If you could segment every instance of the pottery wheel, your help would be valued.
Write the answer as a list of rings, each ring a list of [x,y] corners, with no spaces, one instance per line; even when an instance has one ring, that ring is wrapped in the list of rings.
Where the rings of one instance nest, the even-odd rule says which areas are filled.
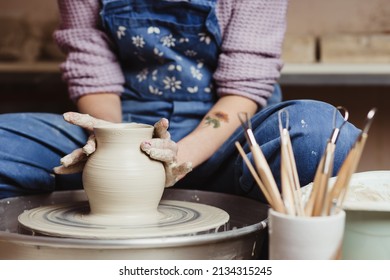
[[[87,201],[83,202],[45,206],[40,207],[28,210],[19,215],[18,219],[20,226],[34,234],[49,235],[48,236],[96,239],[117,239],[140,238],[174,236],[198,234],[217,231],[220,227],[225,225],[229,220],[229,214],[223,210],[213,206],[190,202],[171,200],[162,200],[159,205],[155,221],[147,221],[142,224],[132,223],[128,217],[116,218],[114,223],[105,223],[105,218],[95,217],[89,213],[89,205]]]

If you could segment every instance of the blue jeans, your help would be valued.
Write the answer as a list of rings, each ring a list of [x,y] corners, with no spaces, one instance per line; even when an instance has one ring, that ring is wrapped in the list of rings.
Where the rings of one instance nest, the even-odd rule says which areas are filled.
[[[60,158],[83,145],[87,138],[87,134],[79,127],[66,123],[60,115],[41,113],[0,114],[0,198],[41,193],[67,189],[77,189],[82,188],[81,174],[69,175],[53,175],[52,168],[60,164]],[[252,122],[254,133],[268,161],[278,185],[280,185],[280,148],[278,118],[278,111],[284,107],[289,111],[291,128],[290,133],[298,169],[301,185],[305,185],[313,180],[315,171],[333,127],[333,117],[334,107],[326,103],[309,100],[297,100],[277,103],[269,106],[259,112],[253,117]],[[233,143],[240,140],[251,159],[242,128],[238,129],[210,159],[187,175],[184,179],[178,182],[174,187],[183,188],[191,188],[242,195],[261,200],[264,199],[242,159]],[[348,122],[341,131],[336,150],[334,172],[336,173],[360,131]],[[184,117],[179,114],[170,115],[170,121],[172,125],[172,134],[176,141],[182,137],[183,123]],[[200,120],[186,123],[185,130],[191,130]],[[153,123],[155,119],[144,118],[149,123]],[[132,117],[124,113],[125,120]]]
[[[35,194],[63,189],[82,188],[80,174],[60,176],[53,174],[53,167],[60,165],[60,158],[68,153],[84,144],[87,138],[87,134],[79,127],[66,123],[60,115],[44,113],[16,113],[12,114],[0,114],[0,198],[10,197],[14,196]]]

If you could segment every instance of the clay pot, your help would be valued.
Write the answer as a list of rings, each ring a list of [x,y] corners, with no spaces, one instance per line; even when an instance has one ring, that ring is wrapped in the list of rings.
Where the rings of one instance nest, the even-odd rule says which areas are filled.
[[[140,223],[146,222],[150,223],[150,219],[157,219],[159,213],[157,209],[163,193],[165,184],[165,172],[162,162],[152,160],[139,148],[142,141],[152,138],[153,130],[153,126],[143,124],[131,123],[123,123],[121,124],[113,124],[95,127],[94,131],[97,141],[97,149],[89,158],[83,172],[83,185],[89,201],[90,209],[89,219],[94,218],[109,223],[115,223],[115,220],[121,219],[121,223],[127,220]]]

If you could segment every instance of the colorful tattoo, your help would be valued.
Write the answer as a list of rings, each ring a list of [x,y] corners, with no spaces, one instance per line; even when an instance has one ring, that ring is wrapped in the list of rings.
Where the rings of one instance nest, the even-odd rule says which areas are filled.
[[[210,116],[206,116],[205,120],[205,124],[208,125],[212,125],[214,129],[220,127],[222,121],[223,122],[229,123],[229,118],[227,114],[219,111],[214,113]]]

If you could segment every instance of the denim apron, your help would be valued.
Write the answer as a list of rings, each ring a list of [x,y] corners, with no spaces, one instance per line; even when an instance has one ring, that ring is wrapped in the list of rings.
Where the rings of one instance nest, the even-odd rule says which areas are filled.
[[[212,74],[216,68],[221,40],[221,36],[215,11],[216,0],[102,0],[101,18],[104,29],[111,37],[125,76],[125,90],[122,96],[122,108],[124,121],[130,121],[155,124],[162,116],[170,120],[169,130],[174,141],[178,141],[192,131],[208,112],[217,99],[213,85]],[[264,199],[255,184],[252,176],[236,150],[234,143],[240,141],[248,152],[248,157],[252,159],[243,131],[240,127],[220,148],[212,157],[177,183],[174,187],[203,189],[214,191],[247,195],[260,200]],[[290,116],[290,123],[300,123],[304,112],[310,113],[304,119],[313,123],[328,123],[313,134],[326,138],[332,129],[328,116],[333,114],[333,107],[320,102],[298,101],[281,102],[280,88],[276,85],[272,98],[268,102],[268,106],[255,114],[252,119],[254,134],[270,164],[278,183],[280,179],[280,144],[277,111],[283,108],[289,108]],[[301,162],[300,171],[305,179],[301,183],[308,183],[313,177],[317,163],[326,141],[304,142],[313,140],[307,137],[302,143],[302,135],[311,134],[318,126],[313,125],[311,129],[296,127],[290,132],[293,141],[299,139],[301,147],[305,148],[297,155]],[[317,154],[314,156],[306,151],[310,145]],[[317,111],[327,112],[319,117]]]
[[[153,124],[162,117],[170,119],[170,131],[173,139],[177,141],[190,132],[199,122],[212,106],[216,99],[212,76],[216,68],[221,36],[215,12],[215,0],[112,0],[102,0],[102,6],[101,15],[103,27],[110,36],[114,44],[125,78],[125,90],[122,96],[122,107],[125,121],[143,122]]]

